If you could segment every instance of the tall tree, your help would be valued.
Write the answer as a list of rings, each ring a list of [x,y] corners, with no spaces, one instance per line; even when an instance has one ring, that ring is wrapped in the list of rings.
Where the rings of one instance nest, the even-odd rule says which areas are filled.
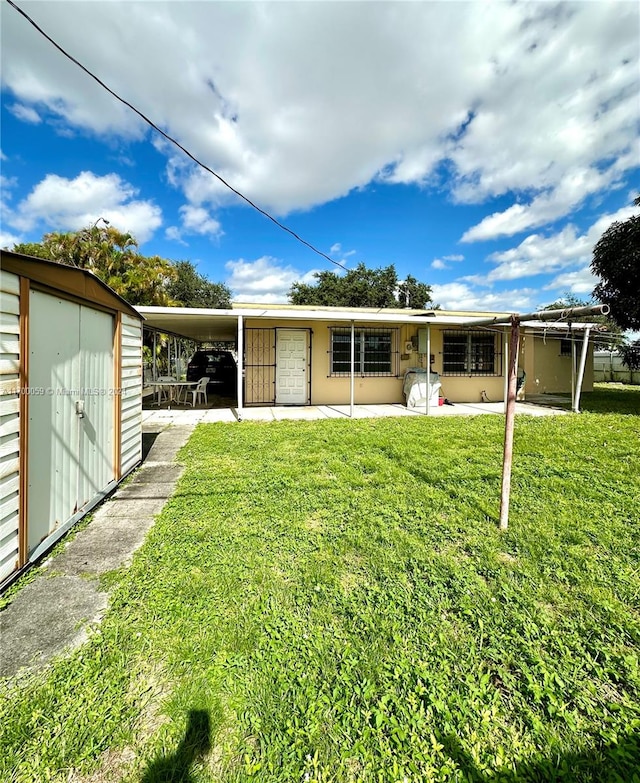
[[[290,302],[295,305],[338,306],[336,307],[375,307],[379,308],[408,307],[422,309],[432,306],[431,287],[410,276],[404,281],[400,282],[394,265],[377,269],[369,269],[362,263],[342,276],[330,271],[322,271],[314,274],[316,284],[294,283],[288,294]]]
[[[168,284],[178,275],[170,261],[157,256],[148,257],[139,253],[137,241],[132,235],[109,225],[99,226],[95,224],[77,232],[54,232],[46,234],[41,243],[27,243],[14,246],[14,251],[90,270],[125,299],[135,305],[154,305],[165,306],[175,304],[167,290]]]
[[[414,309],[423,309],[433,306],[431,295],[431,287],[424,283],[420,282],[411,275],[407,275],[406,279],[399,283],[397,295],[399,306]]]
[[[619,347],[618,351],[622,357],[624,363],[630,370],[635,371],[640,370],[640,338],[632,342],[626,343]]]
[[[168,284],[167,291],[171,298],[186,307],[199,307],[204,308],[227,309],[231,307],[231,291],[226,285],[212,282],[202,274],[198,273],[194,265],[188,261],[179,261],[174,263],[174,267],[177,277]]]
[[[601,280],[594,289],[593,296],[610,307],[610,316],[623,329],[640,329],[640,215],[635,215],[623,222],[615,222],[607,229],[594,247],[591,269]],[[635,206],[640,206],[640,195],[634,201]]]

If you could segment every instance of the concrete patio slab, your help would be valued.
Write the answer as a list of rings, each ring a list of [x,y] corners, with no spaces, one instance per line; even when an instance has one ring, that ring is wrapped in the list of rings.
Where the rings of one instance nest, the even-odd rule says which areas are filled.
[[[351,410],[349,405],[313,405],[311,406],[264,406],[243,408],[240,417],[236,409],[184,410],[173,411],[167,410],[147,410],[143,412],[145,427],[189,424],[191,426],[204,422],[272,421],[287,420],[314,420],[328,418],[350,418]],[[503,402],[487,403],[457,403],[430,407],[429,416],[435,418],[449,416],[504,415],[504,406]],[[427,416],[423,407],[409,408],[400,404],[382,404],[378,405],[354,405],[353,419],[389,417]],[[558,415],[567,414],[568,410],[527,402],[518,402],[516,406],[516,414],[539,416]]]

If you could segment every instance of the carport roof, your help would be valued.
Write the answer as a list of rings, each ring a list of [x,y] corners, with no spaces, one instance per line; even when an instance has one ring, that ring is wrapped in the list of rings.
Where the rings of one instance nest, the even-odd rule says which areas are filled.
[[[145,317],[145,327],[203,342],[215,340],[226,340],[235,339],[237,334],[237,325],[239,316],[269,321],[295,320],[300,321],[364,322],[373,323],[430,323],[436,319],[433,311],[375,309],[371,308],[319,308],[296,307],[284,305],[240,304],[228,310],[199,308],[165,307],[137,307],[139,313]],[[450,316],[439,311],[438,323],[463,323],[463,318]]]
[[[460,311],[358,308],[308,307],[285,305],[243,304],[234,305],[232,309],[187,308],[181,307],[137,307],[138,311],[145,319],[145,326],[163,332],[202,342],[237,339],[238,316],[266,321],[328,321],[336,323],[378,323],[436,324],[452,327],[466,327],[474,325],[474,320],[485,320],[489,317],[505,317],[506,313]],[[539,322],[522,323],[524,327],[543,329],[549,332],[566,330],[568,324],[549,324],[544,328]],[[570,328],[577,330],[594,324],[573,323]]]

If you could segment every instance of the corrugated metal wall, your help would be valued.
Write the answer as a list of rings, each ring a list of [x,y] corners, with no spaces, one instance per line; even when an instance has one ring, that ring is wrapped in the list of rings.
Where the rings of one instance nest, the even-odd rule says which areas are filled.
[[[3,272],[0,276],[0,478],[0,581],[10,575],[18,565],[19,529],[19,449],[20,407],[19,384],[20,331],[19,302],[20,281],[17,275]]]
[[[121,474],[124,475],[136,465],[142,458],[141,422],[142,418],[142,321],[122,313],[121,346],[122,373],[121,384]]]

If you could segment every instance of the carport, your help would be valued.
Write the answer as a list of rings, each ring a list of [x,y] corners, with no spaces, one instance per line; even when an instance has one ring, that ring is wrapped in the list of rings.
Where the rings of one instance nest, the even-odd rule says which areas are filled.
[[[234,341],[237,355],[237,418],[242,420],[246,406],[311,405],[311,358],[315,327],[322,322],[336,324],[348,335],[351,348],[350,371],[345,379],[347,386],[347,404],[353,417],[356,400],[354,381],[358,373],[354,365],[354,329],[367,323],[370,330],[401,324],[414,328],[421,326],[426,328],[434,319],[435,314],[409,310],[343,310],[339,308],[299,308],[285,305],[271,306],[240,304],[232,310],[170,307],[137,307],[145,322],[145,329],[168,335],[173,339],[193,341],[194,345]],[[295,388],[287,389],[287,376],[293,377],[295,372],[305,380]],[[460,318],[439,314],[439,323],[457,323]],[[159,376],[154,366],[149,384]],[[300,350],[305,358],[295,353]]]
[[[209,344],[231,344],[241,358],[242,353],[242,315],[230,310],[217,310],[193,308],[183,308],[137,307],[138,311],[145,317],[144,327],[146,342],[151,344],[151,358],[143,373],[146,390],[153,389],[153,382],[164,374],[174,375],[178,378],[185,372],[187,357],[202,345]],[[238,391],[237,408],[242,409],[242,368],[239,360],[238,365]],[[161,339],[167,354],[159,361],[157,348]]]

